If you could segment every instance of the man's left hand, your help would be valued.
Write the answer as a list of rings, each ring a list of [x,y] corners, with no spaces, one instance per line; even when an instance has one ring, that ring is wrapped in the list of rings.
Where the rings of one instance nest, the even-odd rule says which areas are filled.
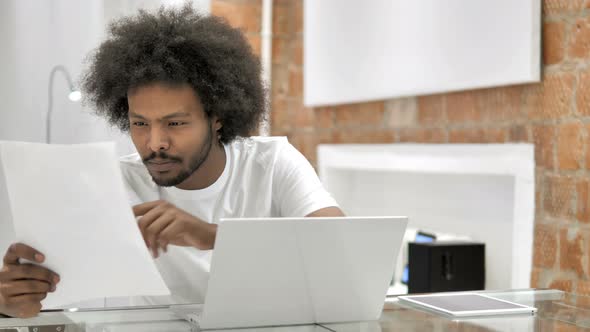
[[[134,216],[140,217],[138,223],[140,229],[148,247],[153,253],[154,257],[158,257],[159,247],[166,252],[168,244],[183,246],[191,246],[203,250],[212,249],[214,245],[217,225],[208,223],[197,218],[191,215],[185,211],[166,201],[161,200],[140,204],[133,207]]]

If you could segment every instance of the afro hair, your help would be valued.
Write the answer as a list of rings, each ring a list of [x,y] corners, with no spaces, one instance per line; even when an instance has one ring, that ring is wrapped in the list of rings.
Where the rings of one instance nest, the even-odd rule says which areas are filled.
[[[231,142],[237,137],[246,137],[256,130],[265,116],[266,102],[266,92],[262,80],[260,62],[241,31],[232,27],[222,18],[198,13],[188,4],[179,9],[160,8],[157,12],[151,13],[141,10],[136,16],[124,17],[111,23],[108,30],[108,37],[89,57],[89,66],[82,78],[81,86],[87,101],[94,105],[97,115],[106,117],[109,122],[124,131],[129,131],[127,95],[129,91],[145,85],[159,83],[171,85],[190,85],[201,100],[206,114],[209,118],[216,117],[224,126],[218,131],[221,144]]]

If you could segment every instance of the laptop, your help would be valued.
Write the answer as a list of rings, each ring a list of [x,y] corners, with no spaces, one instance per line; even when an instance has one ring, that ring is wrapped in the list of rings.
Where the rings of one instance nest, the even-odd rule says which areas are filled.
[[[291,325],[376,320],[380,317],[407,224],[407,217],[334,217],[330,218],[276,218],[224,219],[220,221],[212,258],[209,284],[202,311],[186,314],[186,318],[199,325],[200,329],[211,329]]]

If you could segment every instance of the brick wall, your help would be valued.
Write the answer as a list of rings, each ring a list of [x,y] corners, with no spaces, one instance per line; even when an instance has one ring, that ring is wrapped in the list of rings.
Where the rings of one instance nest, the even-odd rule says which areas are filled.
[[[302,105],[302,29],[303,25],[302,0],[275,0],[273,14],[272,135],[287,135],[292,142],[314,164],[316,160],[316,146],[322,143],[390,143],[394,142],[475,143],[527,142],[535,144],[536,178],[536,208],[532,284],[536,287],[550,287],[590,295],[590,151],[590,0],[543,0],[543,83],[523,85],[329,107],[307,108]],[[260,0],[213,0],[213,13],[227,17],[229,22],[244,29],[256,49],[260,46]]]

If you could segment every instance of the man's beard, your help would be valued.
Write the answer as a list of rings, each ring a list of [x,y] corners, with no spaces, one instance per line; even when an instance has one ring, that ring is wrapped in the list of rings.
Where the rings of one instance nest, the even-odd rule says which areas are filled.
[[[204,143],[199,152],[191,157],[187,168],[181,170],[178,175],[170,179],[156,178],[151,172],[152,179],[157,185],[165,187],[175,186],[180,184],[191,176],[194,172],[198,170],[207,159],[211,150],[213,142],[211,124],[209,124],[206,138]],[[146,164],[150,161],[157,158],[161,160],[169,160],[173,162],[182,164],[183,159],[179,157],[169,155],[164,152],[160,152],[156,153],[154,151],[151,155],[143,159],[144,164]]]

